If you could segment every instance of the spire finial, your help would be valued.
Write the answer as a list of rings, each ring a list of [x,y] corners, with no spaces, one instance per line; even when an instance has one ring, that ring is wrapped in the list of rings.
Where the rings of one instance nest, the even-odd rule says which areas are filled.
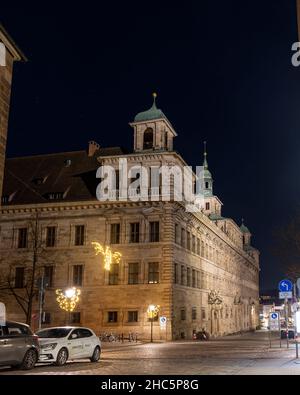
[[[156,107],[156,103],[157,93],[155,92],[152,93],[153,99],[153,107]]]
[[[204,169],[208,169],[207,156],[207,143],[208,142],[204,141],[204,160],[203,165]]]

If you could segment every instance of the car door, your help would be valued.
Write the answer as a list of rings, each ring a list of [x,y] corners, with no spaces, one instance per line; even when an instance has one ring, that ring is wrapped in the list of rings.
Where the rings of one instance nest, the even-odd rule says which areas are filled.
[[[83,348],[82,351],[82,358],[87,358],[92,356],[94,350],[93,343],[93,335],[91,331],[85,328],[81,328],[80,330],[79,328],[80,336],[82,343]]]
[[[80,329],[78,328],[74,328],[68,337],[68,344],[67,342],[69,353],[69,358],[72,359],[80,358],[83,353],[83,345],[82,340],[80,337]]]
[[[25,339],[22,332],[22,328],[16,324],[9,324],[8,322],[7,326],[2,326],[2,335],[0,338],[0,360],[2,364],[7,363],[21,363],[23,359],[26,349]]]

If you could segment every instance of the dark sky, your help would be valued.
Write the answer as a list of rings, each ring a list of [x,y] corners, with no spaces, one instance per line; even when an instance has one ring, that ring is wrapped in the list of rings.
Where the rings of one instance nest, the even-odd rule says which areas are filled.
[[[215,192],[224,203],[223,215],[232,216],[239,224],[242,216],[254,235],[254,243],[261,251],[261,282],[263,288],[276,286],[285,271],[271,254],[273,230],[285,223],[299,199],[300,185],[299,175],[300,161],[300,69],[291,65],[291,45],[297,40],[295,0],[253,0],[185,1],[176,6],[172,3],[151,1],[130,1],[82,2],[78,5],[51,2],[51,6],[41,1],[39,6],[25,6],[1,5],[0,20],[30,60],[27,64],[17,64],[15,70],[8,143],[8,156],[13,156],[85,149],[89,140],[94,139],[103,146],[119,145],[132,148],[132,131],[128,124],[137,112],[147,109],[152,103],[151,92],[158,91],[158,105],[166,114],[178,132],[175,147],[191,165],[202,164],[203,141],[208,140],[209,165],[215,179]]]

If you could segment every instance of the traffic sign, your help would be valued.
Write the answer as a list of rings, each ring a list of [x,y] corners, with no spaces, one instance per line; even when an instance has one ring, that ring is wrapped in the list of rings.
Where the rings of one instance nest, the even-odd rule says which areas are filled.
[[[166,326],[167,320],[167,318],[163,316],[159,318],[160,322],[160,326],[162,327]]]
[[[270,331],[279,331],[280,329],[280,319],[279,313],[275,312],[271,312],[269,316],[269,325]]]
[[[288,292],[292,291],[293,287],[293,285],[291,281],[286,279],[282,280],[281,280],[278,287],[280,292]]]
[[[292,292],[290,291],[288,292],[279,292],[279,299],[291,299],[292,297]]]

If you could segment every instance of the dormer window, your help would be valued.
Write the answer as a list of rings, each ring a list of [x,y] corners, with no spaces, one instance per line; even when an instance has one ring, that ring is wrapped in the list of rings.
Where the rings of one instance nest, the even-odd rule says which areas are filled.
[[[48,193],[44,196],[48,199],[51,200],[63,200],[64,198],[64,193],[62,192],[50,192],[52,193]]]
[[[46,178],[44,177],[37,177],[33,179],[32,182],[36,185],[42,185],[45,181]]]
[[[9,196],[7,195],[3,195],[1,201],[3,205],[4,203],[4,205],[9,203]]]
[[[144,138],[143,149],[145,150],[154,148],[153,147],[153,139],[154,135],[153,130],[152,128],[147,128],[144,133]]]

